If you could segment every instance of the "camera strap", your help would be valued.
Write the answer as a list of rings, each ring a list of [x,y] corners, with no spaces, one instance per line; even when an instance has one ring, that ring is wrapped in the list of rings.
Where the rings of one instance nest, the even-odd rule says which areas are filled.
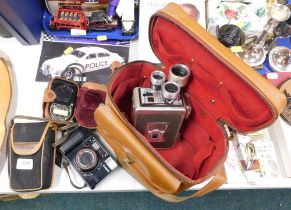
[[[69,165],[70,164],[66,161],[65,160],[62,164],[63,168],[64,167],[67,174],[69,178],[71,184],[74,188],[78,189],[82,189],[86,187],[87,187],[87,185],[85,182],[83,186],[77,186],[73,181],[70,175],[68,167]]]
[[[64,143],[68,138],[71,132],[72,132],[78,128],[80,126],[77,123],[73,124],[68,124],[64,126],[58,128],[58,131],[61,131],[63,135],[64,136],[53,144],[51,145],[54,147],[56,147]]]

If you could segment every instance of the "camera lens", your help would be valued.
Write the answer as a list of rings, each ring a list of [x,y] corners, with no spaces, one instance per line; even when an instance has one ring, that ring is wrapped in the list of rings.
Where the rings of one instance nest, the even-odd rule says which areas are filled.
[[[165,80],[165,74],[161,71],[160,71],[156,70],[158,71],[153,71],[151,74],[151,88],[155,90],[161,90],[161,85],[164,84]]]
[[[163,79],[162,75],[158,74],[154,74],[153,77],[154,79],[159,80]]]
[[[87,171],[92,169],[96,166],[98,162],[98,158],[97,155],[92,149],[88,148],[83,148],[85,149],[81,149],[76,155],[76,165],[83,171]]]
[[[54,90],[57,96],[57,99],[60,101],[62,101],[66,103],[69,103],[72,97],[73,93],[73,89],[67,85],[65,84],[61,85],[60,85],[55,88],[55,90]]]
[[[181,77],[185,77],[186,76],[188,72],[184,69],[179,66],[178,66],[174,68],[173,67],[172,71],[175,75]]]
[[[165,86],[165,90],[169,92],[170,93],[174,93],[178,91],[178,86],[177,86],[173,83],[167,83]]]
[[[162,85],[162,93],[163,97],[167,100],[174,100],[178,98],[180,90],[180,88],[178,84],[174,82],[170,81],[167,82],[163,84],[165,85]]]
[[[171,81],[175,82],[181,87],[182,87],[186,86],[190,75],[190,71],[188,67],[182,64],[176,64],[170,67],[169,76],[168,80]]]

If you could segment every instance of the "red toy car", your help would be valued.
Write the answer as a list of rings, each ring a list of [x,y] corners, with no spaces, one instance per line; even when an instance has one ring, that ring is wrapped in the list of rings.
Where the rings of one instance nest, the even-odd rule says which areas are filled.
[[[78,29],[85,30],[87,29],[88,21],[83,11],[78,10],[66,9],[58,9],[58,10],[54,16],[51,20],[49,26],[50,28],[55,30],[60,29]]]

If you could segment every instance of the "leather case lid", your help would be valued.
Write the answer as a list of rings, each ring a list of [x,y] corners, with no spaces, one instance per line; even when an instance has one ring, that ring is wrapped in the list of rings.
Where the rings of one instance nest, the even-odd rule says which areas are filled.
[[[48,131],[51,123],[43,122],[41,123],[18,123],[13,125],[11,129],[11,145],[13,152],[14,152],[19,155],[32,155],[38,152],[40,149],[44,141]]]
[[[106,93],[106,87],[103,85],[95,83],[87,82],[80,87],[78,95],[77,98],[75,114],[76,119],[79,124],[84,127],[90,128],[94,128],[96,127],[96,123],[94,119],[94,112],[99,105],[101,103],[105,103]]]
[[[171,3],[168,6],[153,15],[150,22],[149,32],[151,45],[153,50],[157,56],[165,65],[166,72],[171,65],[179,63],[187,65],[191,70],[191,77],[189,83],[188,92],[196,98],[219,120],[223,120],[233,128],[241,132],[247,132],[254,131],[272,124],[277,118],[286,103],[286,99],[284,95],[269,82],[232,53],[229,49],[225,48],[217,39],[213,37],[205,30],[190,16],[183,11],[177,4]],[[193,77],[197,77],[197,80],[193,81]]]

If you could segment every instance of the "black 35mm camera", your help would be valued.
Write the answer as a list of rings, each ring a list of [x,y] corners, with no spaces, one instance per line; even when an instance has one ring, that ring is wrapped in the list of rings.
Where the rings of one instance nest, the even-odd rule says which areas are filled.
[[[161,149],[172,147],[179,137],[179,133],[183,120],[188,117],[191,111],[191,107],[188,103],[188,96],[184,91],[180,92],[181,89],[186,86],[190,75],[190,71],[187,66],[180,64],[176,64],[171,67],[169,73],[167,83],[166,81],[165,74],[161,71],[153,71],[151,75],[151,88],[136,87],[133,91],[133,97],[132,122],[135,128],[144,135],[153,147]]]
[[[117,166],[117,164],[105,147],[101,142],[99,136],[95,135],[89,130],[81,127],[71,133],[68,139],[65,143],[61,145],[59,149],[62,154],[69,162],[74,168],[81,176],[91,189],[94,189],[99,182],[100,182],[114,170]]]

